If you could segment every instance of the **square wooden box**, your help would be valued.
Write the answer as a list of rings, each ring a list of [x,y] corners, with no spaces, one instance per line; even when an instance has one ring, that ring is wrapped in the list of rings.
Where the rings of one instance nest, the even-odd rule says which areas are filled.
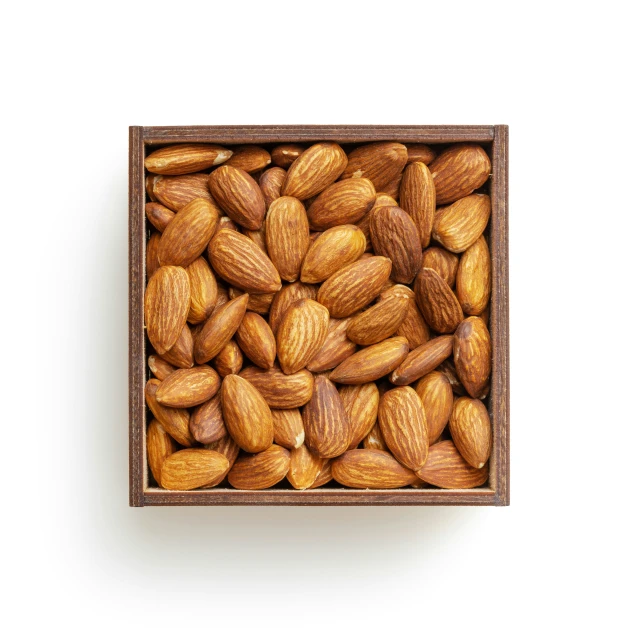
[[[172,505],[491,505],[504,506],[509,504],[509,333],[508,300],[508,127],[504,125],[472,126],[361,126],[357,125],[335,126],[294,125],[290,126],[250,126],[130,127],[129,240],[129,376],[130,442],[129,481],[131,506]],[[143,308],[145,284],[145,259],[148,231],[144,208],[146,195],[144,160],[147,150],[163,145],[192,142],[231,145],[248,143],[266,145],[289,142],[312,143],[318,141],[331,141],[347,144],[387,140],[407,143],[448,144],[456,142],[474,142],[482,144],[492,158],[492,175],[490,179],[492,214],[488,232],[493,267],[490,329],[493,342],[492,379],[488,405],[493,427],[493,443],[488,487],[463,490],[423,489],[363,490],[337,487],[298,491],[291,489],[272,489],[260,491],[245,491],[227,488],[190,491],[169,491],[149,486],[146,447],[147,411],[144,398],[144,388],[148,377]]]

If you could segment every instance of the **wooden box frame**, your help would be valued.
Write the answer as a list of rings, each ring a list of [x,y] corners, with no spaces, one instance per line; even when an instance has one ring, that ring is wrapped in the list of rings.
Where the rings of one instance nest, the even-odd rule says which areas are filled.
[[[509,321],[508,298],[508,129],[507,125],[467,126],[365,126],[355,125],[333,126],[293,125],[289,126],[248,126],[130,127],[129,220],[129,404],[129,433],[130,437],[129,482],[131,506],[172,505],[491,505],[504,506],[509,504]],[[432,144],[463,142],[480,142],[491,153],[493,170],[491,181],[492,213],[489,236],[493,268],[490,330],[493,342],[492,380],[489,406],[493,427],[493,444],[488,487],[463,490],[421,489],[366,490],[343,488],[321,488],[304,491],[281,489],[250,491],[221,488],[192,491],[168,491],[148,486],[146,443],[147,412],[144,397],[147,370],[143,307],[145,276],[146,231],[144,158],[148,147],[172,143],[265,144],[292,142],[310,143],[324,140],[346,143],[362,143],[385,140]]]

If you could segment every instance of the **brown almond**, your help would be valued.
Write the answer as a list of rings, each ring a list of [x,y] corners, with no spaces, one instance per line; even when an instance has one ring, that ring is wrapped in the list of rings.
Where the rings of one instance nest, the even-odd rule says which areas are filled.
[[[177,369],[158,355],[150,355],[148,358],[148,365],[154,377],[161,381],[162,381]]]
[[[379,392],[375,383],[369,383],[360,385],[344,386],[339,389],[339,393],[349,420],[352,433],[351,441],[349,445],[349,449],[356,448],[368,434],[376,423],[379,403]]]
[[[291,304],[301,299],[316,299],[318,288],[315,286],[303,283],[298,281],[290,284],[284,284],[279,292],[276,293],[272,301],[269,312],[269,324],[274,334],[277,334],[280,322],[284,314]]]
[[[387,447],[377,421],[371,430],[362,441],[362,444],[365,449],[372,449],[379,450],[388,451],[388,447]]]
[[[278,445],[271,445],[268,449],[255,455],[244,454],[240,455],[228,474],[229,483],[236,489],[245,490],[257,490],[269,488],[279,482],[286,477],[290,466],[290,451]]]
[[[224,162],[232,156],[233,152],[220,146],[211,144],[183,144],[167,146],[150,153],[145,159],[145,168],[152,173],[164,175],[182,175],[204,170]]]
[[[348,338],[356,344],[366,346],[378,343],[392,336],[399,328],[405,320],[408,309],[409,296],[404,294],[390,294],[357,316],[350,322],[347,332]]]
[[[401,465],[390,453],[384,451],[371,449],[352,449],[333,461],[331,469],[333,478],[339,483],[347,487],[365,489],[389,489],[407,486],[416,481],[415,473]]]
[[[233,231],[239,232],[240,228],[236,223],[227,216],[222,216],[219,220],[218,225],[216,229],[216,233],[223,229],[235,230]]]
[[[248,295],[247,310],[261,315],[269,313],[270,308],[275,294],[271,293],[258,294],[252,293]],[[229,290],[230,299],[234,299],[243,295],[246,291],[232,287]]]
[[[455,286],[459,260],[459,256],[440,247],[430,247],[422,254],[422,268],[430,268],[436,271],[440,276],[448,285],[451,289]]]
[[[162,465],[165,459],[174,453],[177,449],[176,443],[165,431],[158,420],[153,419],[149,425],[146,439],[148,464],[154,479],[160,486]]]
[[[175,212],[157,202],[148,202],[145,206],[145,210],[146,216],[150,223],[161,233],[163,232],[175,216]]]
[[[448,423],[453,405],[453,393],[451,385],[446,375],[438,371],[432,371],[420,379],[415,388],[416,391],[422,401],[426,414],[429,432],[429,444],[434,444],[440,436]]]
[[[292,486],[298,490],[305,490],[312,486],[320,472],[324,464],[324,460],[317,455],[314,454],[303,444],[297,448],[292,450],[290,456],[290,466],[287,474],[287,478]]]
[[[490,417],[484,404],[480,400],[460,397],[455,400],[449,422],[450,431],[456,447],[468,464],[477,469],[483,468],[490,456],[492,439],[492,431]]]
[[[486,396],[491,372],[492,348],[490,334],[484,322],[479,317],[471,316],[462,321],[455,332],[453,347],[453,352],[455,367],[460,380],[471,397],[480,399]]]
[[[407,149],[408,161],[409,164],[415,162],[421,162],[428,165],[434,160],[437,154],[432,148],[424,144],[414,143],[409,143],[405,145]]]
[[[191,414],[189,428],[194,438],[199,442],[203,444],[209,444],[219,440],[228,434],[224,423],[221,402],[221,395],[217,394],[209,400],[197,407]]]
[[[274,427],[274,442],[279,445],[291,450],[298,448],[303,444],[305,438],[304,427],[302,417],[298,408],[284,410],[271,409]]]
[[[198,448],[189,448],[179,451],[166,458],[163,464],[161,474],[161,486],[168,490],[189,490],[201,487],[207,484],[217,481],[227,473],[229,466],[228,459],[216,451]]]
[[[403,173],[399,173],[390,181],[378,189],[378,193],[382,193],[385,194],[397,202],[399,201],[399,195],[401,183],[403,177]]]
[[[485,237],[481,237],[463,253],[460,260],[456,278],[456,293],[463,311],[468,315],[480,315],[488,305],[491,291],[491,257]]]
[[[453,335],[443,335],[438,337],[434,338],[412,350],[399,366],[392,373],[390,379],[393,384],[400,385],[407,385],[422,377],[433,370],[452,354],[453,348]]]
[[[342,180],[350,178],[368,178],[378,192],[402,172],[407,162],[407,149],[403,144],[392,142],[379,142],[361,146],[352,151],[348,156],[348,162],[341,176]]]
[[[409,350],[407,340],[402,337],[394,337],[363,349],[348,358],[337,367],[329,376],[332,381],[343,384],[362,384],[377,380],[388,374],[398,366],[408,354]]]
[[[463,385],[459,380],[452,357],[451,357],[438,366],[436,370],[444,374],[448,380],[455,395],[462,396],[467,395],[467,392]]]
[[[235,340],[230,339],[223,347],[213,361],[214,367],[220,376],[224,377],[230,374],[239,374],[243,365],[243,355],[241,350]]]
[[[256,367],[247,367],[241,371],[240,376],[251,382],[263,396],[271,408],[280,409],[289,409],[301,407],[308,403],[313,393],[314,381],[313,375],[309,371],[304,369],[294,374],[285,375],[279,367],[275,366],[267,370]]]
[[[418,306],[428,325],[441,334],[453,333],[463,318],[463,312],[455,294],[437,272],[430,268],[422,268],[416,277],[414,289]]]
[[[199,257],[186,267],[190,285],[190,304],[189,313],[187,319],[191,324],[198,324],[206,321],[213,311],[217,300],[217,283],[214,275],[206,259],[202,257]]]
[[[271,157],[268,151],[261,147],[254,145],[239,145],[233,149],[233,155],[226,161],[225,165],[234,167],[243,170],[248,173],[253,173],[265,168],[271,163]]]
[[[347,334],[348,327],[352,318],[340,319],[334,319],[330,318],[329,323],[327,337],[319,351],[315,355],[306,367],[309,371],[317,373],[333,369],[348,357],[356,352],[357,346],[355,343],[348,339]]]
[[[315,230],[325,230],[335,226],[350,224],[354,224],[361,220],[374,204],[376,196],[375,189],[371,181],[364,178],[353,178],[338,182],[329,186],[317,196],[308,210],[308,219],[311,227]]]
[[[147,281],[151,278],[156,271],[160,268],[158,253],[159,244],[161,237],[160,233],[153,232],[148,240],[146,250],[146,271]]]
[[[475,469],[467,463],[450,440],[444,440],[432,446],[429,451],[428,459],[424,467],[417,472],[418,477],[428,483],[441,488],[452,489],[469,489],[484,485],[488,478],[488,467],[484,465],[483,469]]]
[[[148,201],[155,202],[158,201],[153,192],[154,185],[159,176],[151,174],[145,178],[145,189]]]
[[[229,468],[223,476],[208,484],[202,486],[203,489],[217,486],[225,479],[230,469],[235,462],[239,454],[240,449],[236,442],[228,435],[225,436],[213,443],[204,445],[204,449],[213,450],[223,455],[229,461]]]
[[[273,366],[276,355],[276,343],[275,338],[268,324],[260,315],[253,312],[247,312],[244,317],[236,333],[236,339],[239,346],[247,357],[259,367],[267,369]]]
[[[161,383],[156,392],[156,400],[163,405],[178,408],[189,408],[200,404],[209,400],[220,389],[220,378],[216,371],[209,366],[199,366],[187,369],[179,369],[170,375]]]
[[[185,324],[174,346],[162,356],[168,363],[178,368],[191,368],[194,364],[194,339],[189,325]]]
[[[208,183],[209,175],[202,173],[194,173],[196,174],[177,176],[173,177],[155,176],[153,182],[153,191],[154,195],[160,203],[173,211],[178,211],[195,199],[202,198],[214,203],[208,187]]]
[[[490,196],[477,194],[463,198],[446,207],[437,210],[433,227],[433,238],[450,251],[456,253],[462,253],[478,240],[483,233],[488,223],[491,212],[491,203]]]
[[[268,255],[266,243],[266,238],[265,225],[262,225],[259,229],[255,230],[245,229],[241,229],[241,233],[247,237],[253,242],[261,249],[264,254]]]
[[[333,459],[323,459],[322,462],[323,462],[321,470],[314,482],[310,488],[312,489],[320,487],[328,483],[333,479],[331,471],[332,463]]]
[[[161,383],[158,379],[150,379],[145,386],[145,395],[146,403],[153,415],[160,423],[163,429],[175,440],[183,446],[192,446],[195,442],[189,429],[189,414],[187,410],[167,407],[160,404],[156,398],[156,393]]]
[[[265,171],[259,178],[259,185],[264,197],[266,208],[268,209],[273,201],[281,197],[281,188],[286,176],[286,171],[282,168],[276,166]]]
[[[370,237],[370,217],[374,210],[383,206],[397,206],[398,204],[394,198],[385,193],[377,193],[376,196],[375,202],[370,210],[357,224],[358,228],[364,233],[366,240],[366,250],[370,252],[372,249],[372,245]]]
[[[408,297],[407,312],[404,320],[397,330],[397,336],[405,337],[408,341],[411,350],[424,343],[430,338],[428,327],[423,318],[419,310],[415,301],[415,295],[412,289],[403,285],[392,285],[383,291],[380,297],[380,301],[392,296]]]
[[[435,207],[436,199],[434,183],[428,167],[423,162],[415,162],[407,165],[404,171],[400,189],[400,206],[414,221],[418,229],[422,247],[427,247],[430,242],[435,213]]]
[[[279,145],[274,148],[271,153],[272,162],[278,167],[286,169],[304,152],[305,148],[304,146],[297,144],[282,144],[284,145]]]

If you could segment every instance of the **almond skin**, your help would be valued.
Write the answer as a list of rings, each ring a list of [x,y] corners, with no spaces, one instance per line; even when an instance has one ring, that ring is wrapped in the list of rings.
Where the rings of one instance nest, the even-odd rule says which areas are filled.
[[[329,186],[315,198],[308,210],[308,217],[310,225],[314,230],[325,230],[334,226],[357,223],[373,206],[376,197],[375,188],[370,180],[363,178],[354,178],[340,181]]]
[[[303,443],[301,446],[291,451],[290,458],[290,466],[287,474],[287,478],[292,486],[298,490],[305,490],[312,486],[320,472],[324,464],[324,460],[310,451]]]
[[[485,237],[481,237],[462,254],[456,276],[456,293],[463,311],[468,315],[480,315],[488,305],[491,291],[491,257]]]
[[[306,367],[309,371],[317,373],[333,369],[348,357],[355,353],[357,349],[357,345],[347,338],[347,333],[348,327],[351,321],[351,317],[344,319],[330,319],[329,323],[327,336],[322,346]]]
[[[248,173],[253,173],[265,168],[271,163],[271,157],[268,151],[261,147],[254,145],[240,145],[233,148],[233,155],[226,161],[225,165],[240,169]]]
[[[376,423],[377,419],[379,400],[379,392],[375,383],[370,383],[361,385],[343,386],[338,390],[351,426],[352,436],[348,449],[355,449],[368,434]]]
[[[148,365],[154,377],[162,381],[177,369],[174,367],[165,360],[157,355],[150,355],[148,359]]]
[[[178,211],[162,234],[158,248],[158,257],[161,265],[187,266],[200,256],[213,236],[221,213],[218,207],[204,199],[200,198],[194,200]]]
[[[348,224],[333,227],[322,233],[308,250],[302,264],[300,277],[303,282],[310,283],[319,283],[324,281],[340,269],[358,260],[364,252],[366,247],[366,238],[361,230],[356,226]]]
[[[437,272],[429,268],[422,268],[415,281],[414,289],[418,306],[428,325],[441,334],[453,333],[463,318],[463,312],[455,294]]]
[[[286,311],[279,326],[277,336],[277,355],[282,369],[285,374],[293,374],[304,368],[308,362],[312,360],[324,343],[328,334],[329,316],[328,310],[316,301],[305,299],[293,303]]]
[[[160,486],[162,465],[165,459],[174,453],[177,449],[176,443],[164,430],[159,422],[154,418],[149,425],[146,438],[148,463],[153,477]]]
[[[239,326],[245,314],[249,295],[244,295],[228,302],[214,311],[197,336],[194,345],[194,356],[197,363],[202,364],[211,360],[219,353],[224,345],[232,338]]]
[[[435,159],[431,162],[429,167],[435,184],[438,205],[450,203],[469,195],[485,183],[491,172],[491,165],[489,157],[479,145],[473,144],[458,144],[450,147],[444,151]]]
[[[357,148],[348,155],[348,162],[341,176],[342,180],[350,178],[368,178],[373,184],[376,191],[381,191],[383,186],[387,185],[403,171],[408,158],[406,147],[402,144],[394,142],[379,142],[361,146]]]
[[[210,316],[214,309],[217,299],[217,283],[214,275],[206,259],[202,257],[199,257],[186,267],[189,278],[190,288],[190,306],[187,321],[193,324],[198,324],[204,322]]]
[[[198,448],[188,448],[177,452],[166,458],[163,464],[161,474],[161,486],[168,490],[189,490],[201,487],[216,481],[225,475],[229,467],[228,459],[216,451]]]
[[[168,146],[157,150],[147,156],[144,163],[147,170],[155,174],[168,175],[182,175],[197,172],[225,162],[232,156],[233,152],[218,145],[206,144],[184,144]]]
[[[459,378],[470,396],[474,398],[482,398],[486,396],[491,372],[492,348],[489,331],[481,318],[472,316],[461,322],[455,333],[453,347],[453,352],[455,367]]]
[[[455,286],[459,260],[459,256],[440,247],[430,247],[422,254],[422,268],[431,268],[437,272],[440,276],[448,285],[451,289]]]
[[[415,471],[423,467],[428,456],[429,435],[426,415],[422,402],[415,390],[408,386],[405,386],[388,391],[381,397],[378,412],[378,422],[386,444],[398,461],[408,468]]]
[[[287,309],[296,301],[303,299],[316,299],[318,288],[315,286],[303,283],[298,281],[291,284],[284,284],[282,288],[273,298],[269,311],[269,324],[274,334],[276,335],[282,318]]]
[[[333,459],[322,459],[323,464],[321,469],[316,479],[310,488],[312,489],[320,487],[328,483],[333,479],[331,471],[332,463]]]
[[[301,266],[309,246],[309,228],[308,219],[303,204],[294,197],[280,197],[271,204],[268,211],[265,224],[265,235],[268,254],[279,273],[281,279],[292,282],[299,278]]]
[[[252,384],[243,378],[235,375],[227,375],[222,382],[221,396],[223,415],[227,430],[240,447],[247,452],[255,453],[265,450],[272,444],[274,431],[270,409],[264,398]]]
[[[233,285],[249,293],[274,293],[281,289],[281,281],[278,271],[265,253],[253,242],[242,234],[225,229],[218,232],[209,243],[208,252],[209,261],[216,272],[224,279]]]
[[[164,206],[156,202],[148,202],[145,206],[145,210],[146,216],[150,223],[161,233],[165,230],[168,225],[175,216],[175,212]]]
[[[265,227],[263,224],[258,230],[241,229],[241,233],[247,237],[258,246],[265,255],[268,255],[268,252],[266,242],[266,236]]]
[[[408,163],[421,162],[428,165],[434,160],[437,154],[432,148],[424,144],[414,143],[408,143],[406,145],[408,157]]]
[[[427,166],[421,162],[415,162],[407,165],[404,171],[400,189],[400,206],[414,221],[419,231],[421,245],[424,249],[429,245],[434,221],[436,199],[434,182]]]
[[[243,365],[243,353],[235,340],[230,339],[223,347],[213,361],[214,367],[220,376],[224,377],[230,374],[239,374]]]
[[[445,375],[438,371],[432,371],[420,379],[415,388],[415,389],[421,400],[425,410],[429,432],[429,445],[434,444],[440,436],[448,423],[452,411],[453,403],[453,392],[450,383]]]
[[[374,205],[368,213],[359,221],[357,226],[364,233],[366,240],[366,250],[370,252],[372,251],[372,245],[370,237],[370,217],[374,210],[383,206],[397,206],[398,202],[391,196],[385,193],[377,193]]]
[[[366,449],[372,449],[377,450],[388,451],[388,448],[385,442],[381,431],[377,422],[376,422],[370,432],[366,436],[362,442],[363,447]]]
[[[160,233],[153,232],[148,240],[146,250],[146,276],[148,281],[160,267],[158,252],[159,244],[161,237]]]
[[[240,455],[228,475],[229,482],[234,488],[242,490],[257,490],[269,488],[285,478],[290,466],[290,452],[281,446],[273,445],[266,450],[255,455]]]
[[[186,323],[190,305],[190,287],[188,275],[185,269],[175,266],[163,266],[158,269],[149,280],[145,293],[144,310],[147,334],[151,343],[158,354],[162,355],[172,348],[178,339]]]
[[[279,445],[291,450],[298,448],[303,444],[305,437],[303,421],[299,409],[295,408],[286,410],[271,410],[274,427],[274,442]]]
[[[248,299],[247,310],[253,312],[260,314],[267,314],[269,310],[274,297],[274,293],[264,293],[260,294],[250,293]],[[229,290],[230,299],[236,299],[246,292],[233,286]]]
[[[275,338],[267,322],[258,314],[251,312],[247,312],[244,317],[236,333],[236,339],[239,346],[247,357],[259,367],[267,369],[273,366],[276,355],[276,343]]]
[[[392,373],[390,379],[393,384],[402,385],[410,384],[433,370],[452,354],[453,348],[453,335],[443,335],[432,339],[411,351],[401,364]]]
[[[227,431],[224,422],[223,418],[220,393],[199,406],[191,413],[189,428],[194,438],[199,442],[203,444],[210,444],[218,440],[227,435]]]
[[[189,414],[187,410],[167,407],[160,404],[156,398],[156,393],[161,383],[155,379],[150,379],[145,386],[145,397],[147,405],[156,419],[159,421],[165,431],[175,440],[183,446],[192,446],[195,442],[189,429]]]
[[[489,459],[491,450],[492,432],[489,414],[485,406],[480,400],[460,397],[455,400],[449,422],[450,431],[456,447],[468,464],[477,469],[481,469]]]
[[[220,377],[214,369],[208,366],[199,366],[194,368],[184,369],[179,369],[170,375],[161,383],[156,392],[156,400],[163,405],[178,408],[187,408],[199,405],[207,401],[216,394],[220,387]]]
[[[225,435],[225,436],[213,443],[204,445],[204,449],[213,450],[223,455],[229,461],[229,468],[223,476],[206,485],[202,486],[202,488],[211,488],[216,486],[222,482],[227,476],[228,472],[235,462],[239,454],[240,450],[239,446],[235,442],[229,435]]]
[[[404,320],[397,330],[397,336],[404,337],[408,340],[409,347],[411,350],[424,343],[430,338],[429,329],[420,312],[415,301],[415,295],[412,289],[402,285],[396,285],[388,287],[380,296],[380,301],[393,296],[407,297],[406,312]]]
[[[362,384],[374,381],[388,374],[402,362],[409,352],[408,343],[404,337],[394,337],[363,349],[348,358],[337,367],[329,376],[332,381],[343,384]]]
[[[162,356],[168,363],[178,368],[191,368],[194,364],[194,340],[193,335],[189,326],[185,324],[174,346]]]
[[[384,451],[371,449],[355,449],[348,451],[333,461],[331,469],[333,478],[339,483],[347,487],[365,489],[389,489],[407,486],[416,481],[415,473],[401,465],[390,453]]]
[[[247,367],[241,371],[240,376],[250,381],[265,399],[271,408],[282,409],[289,409],[301,407],[308,403],[313,393],[314,381],[313,375],[305,369],[291,375],[284,374],[280,368],[276,366],[268,370],[261,369],[257,367]]]
[[[196,173],[189,175],[177,176],[173,177],[155,176],[153,180],[153,193],[157,200],[163,205],[173,211],[178,211],[195,199],[202,198],[212,203],[214,202],[208,187],[208,183],[209,175],[202,173]]]
[[[441,488],[454,489],[466,489],[478,487],[484,485],[488,478],[488,467],[484,465],[483,469],[476,469],[469,465],[460,454],[451,440],[445,440],[430,447],[427,463],[417,473],[418,477],[428,483]]]
[[[452,253],[462,253],[478,240],[483,233],[488,223],[491,212],[491,201],[489,196],[477,194],[463,198],[446,207],[437,210],[433,228],[433,238]]]
[[[406,284],[411,283],[421,266],[422,255],[418,229],[411,217],[399,207],[379,207],[374,210],[371,216],[370,226],[371,240],[376,254],[388,257],[392,262],[391,276],[394,281]]]
[[[281,188],[286,176],[286,171],[282,168],[274,167],[265,171],[259,178],[259,185],[265,201],[266,208],[269,208],[273,201],[281,197]]]
[[[282,144],[284,145],[279,145],[274,148],[271,153],[272,162],[278,167],[286,169],[304,152],[305,148],[304,146],[297,144]]]
[[[335,181],[342,173],[347,165],[348,159],[342,148],[337,143],[323,142],[314,145],[307,149],[291,164],[281,190],[282,195],[295,197],[301,200],[305,200],[318,194]]]
[[[208,184],[211,193],[215,200],[231,219],[243,227],[252,230],[257,230],[262,226],[266,211],[266,207],[263,195],[257,182],[245,171],[232,166],[224,165],[211,173]]]
[[[335,385],[325,375],[317,375],[314,381],[313,395],[302,411],[305,434],[305,442],[310,451],[324,458],[334,458],[346,451],[352,439],[352,433],[349,421],[343,403]]]
[[[408,309],[409,296],[405,294],[392,294],[387,296],[356,317],[350,322],[347,332],[348,338],[356,344],[367,346],[380,342],[392,336],[399,328],[405,320]]]
[[[335,273],[321,285],[317,295],[317,301],[328,309],[333,318],[342,318],[350,316],[368,304],[379,295],[390,274],[392,266],[391,260],[386,257],[376,256],[344,267]]]

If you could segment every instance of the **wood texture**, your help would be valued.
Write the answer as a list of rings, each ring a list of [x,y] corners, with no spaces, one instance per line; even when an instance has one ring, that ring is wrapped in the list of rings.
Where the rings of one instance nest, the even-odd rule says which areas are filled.
[[[129,330],[130,436],[129,457],[131,506],[166,505],[481,505],[509,505],[509,338],[508,279],[508,127],[504,125],[490,126],[350,126],[293,126],[130,127],[129,206]],[[148,233],[145,227],[144,155],[159,145],[177,143],[259,144],[308,143],[324,140],[346,143],[363,143],[381,140],[431,144],[449,144],[455,142],[481,142],[492,157],[492,176],[490,187],[493,208],[488,238],[493,260],[491,310],[491,333],[493,341],[493,365],[489,409],[493,425],[493,446],[488,487],[468,490],[447,490],[416,488],[385,490],[363,490],[325,487],[304,491],[274,488],[263,491],[245,491],[225,488],[173,491],[149,488],[145,437],[147,413],[144,403],[144,387],[146,380],[146,348],[143,317],[143,303],[145,280],[145,250]]]

